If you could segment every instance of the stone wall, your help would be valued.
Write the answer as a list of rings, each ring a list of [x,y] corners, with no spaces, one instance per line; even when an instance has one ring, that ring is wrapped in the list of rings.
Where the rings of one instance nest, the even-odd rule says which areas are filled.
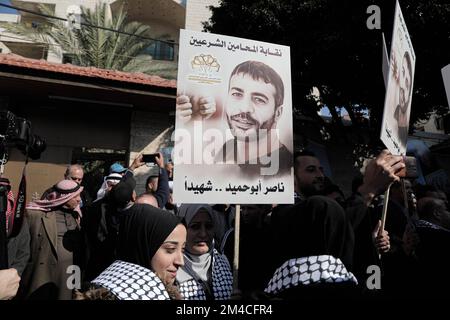
[[[188,0],[186,8],[186,29],[190,30],[199,31],[203,30],[202,22],[208,21],[211,15],[209,8],[209,6],[219,6],[219,0]]]

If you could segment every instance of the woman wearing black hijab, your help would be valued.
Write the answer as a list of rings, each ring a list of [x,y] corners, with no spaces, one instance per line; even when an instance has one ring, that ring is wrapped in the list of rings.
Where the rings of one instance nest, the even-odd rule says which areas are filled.
[[[313,298],[351,296],[356,293],[357,280],[353,274],[347,270],[351,267],[353,246],[353,234],[344,211],[338,203],[328,197],[318,196],[313,196],[293,206],[281,206],[273,211],[271,219],[273,238],[271,261],[276,269],[264,292],[273,298],[290,299],[298,299],[304,297]]]
[[[119,300],[159,300],[182,299],[174,284],[178,268],[184,264],[183,251],[186,240],[186,228],[177,217],[159,209],[145,204],[134,204],[128,211],[120,225],[118,255],[118,259],[91,282],[98,288],[105,288]]]

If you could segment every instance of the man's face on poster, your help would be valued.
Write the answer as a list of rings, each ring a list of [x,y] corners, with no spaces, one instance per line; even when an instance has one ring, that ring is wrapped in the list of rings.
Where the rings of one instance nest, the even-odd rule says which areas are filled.
[[[409,99],[411,91],[412,80],[411,77],[411,72],[406,56],[405,56],[402,61],[402,66],[400,70],[400,98],[399,104],[402,111],[402,112],[406,112],[408,107]]]
[[[231,77],[229,85],[229,90],[225,108],[226,109],[227,121],[234,136],[239,139],[244,139],[247,137],[251,140],[257,137],[260,128],[265,133],[269,130],[276,127],[276,122],[281,113],[281,106],[276,108],[275,101],[276,87],[270,83],[267,83],[261,79],[255,80],[249,74],[238,73]]]

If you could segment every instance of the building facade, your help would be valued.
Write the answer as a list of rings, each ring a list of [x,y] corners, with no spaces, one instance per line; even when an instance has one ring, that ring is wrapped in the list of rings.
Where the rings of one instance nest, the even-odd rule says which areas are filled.
[[[151,153],[170,150],[172,144],[171,137],[174,125],[176,82],[148,76],[125,74],[112,79],[108,76],[116,72],[93,68],[85,68],[63,63],[64,52],[51,53],[45,46],[31,42],[17,35],[0,30],[0,110],[10,110],[17,116],[29,120],[34,133],[46,140],[47,147],[38,160],[31,160],[27,167],[28,199],[39,197],[43,191],[61,179],[68,164],[79,163],[84,165],[86,173],[86,185],[95,189],[111,163],[118,161],[128,166],[139,153]],[[209,5],[216,5],[218,0],[103,0],[109,7],[109,14],[113,16],[122,7],[127,10],[127,21],[138,21],[150,26],[151,37],[166,40],[152,44],[146,51],[154,60],[176,66],[178,62],[178,48],[179,30],[183,28],[202,29],[202,22],[209,19]],[[5,3],[30,11],[0,10],[0,21],[23,23],[32,27],[45,22],[44,18],[31,12],[39,12],[39,6],[44,5],[52,11],[54,16],[64,18],[78,6],[94,9],[100,0],[13,0]],[[11,148],[5,174],[12,182],[14,190],[17,190],[25,158],[17,148]],[[143,192],[146,178],[152,169],[145,167],[137,171],[137,193]]]

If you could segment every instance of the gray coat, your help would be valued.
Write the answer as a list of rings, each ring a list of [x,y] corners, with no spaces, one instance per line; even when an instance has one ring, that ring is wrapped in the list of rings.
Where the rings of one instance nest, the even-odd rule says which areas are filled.
[[[8,239],[7,247],[8,253],[8,260],[9,268],[15,268],[21,277],[30,257],[30,236],[29,227],[28,223],[27,218],[24,218],[19,234],[15,237]]]
[[[64,250],[58,244],[58,232],[56,214],[64,214],[58,210],[57,211],[45,212],[37,210],[28,210],[28,218],[31,240],[30,244],[31,250],[31,257],[27,265],[21,282],[23,292],[25,297],[30,297],[33,293],[33,299],[71,299],[71,290],[67,286],[67,279],[66,268],[73,263],[72,256],[69,261],[62,261],[58,254]],[[66,275],[61,277],[57,275]]]

